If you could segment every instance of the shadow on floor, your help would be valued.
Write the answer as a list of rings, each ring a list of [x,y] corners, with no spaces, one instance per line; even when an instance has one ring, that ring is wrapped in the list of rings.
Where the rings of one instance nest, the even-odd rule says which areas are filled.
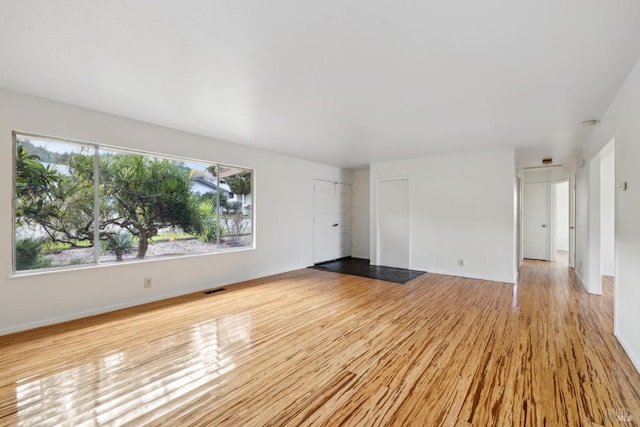
[[[425,273],[421,271],[369,265],[369,259],[353,258],[349,257],[338,260],[317,264],[308,268],[320,270],[352,275],[398,283],[403,284]]]

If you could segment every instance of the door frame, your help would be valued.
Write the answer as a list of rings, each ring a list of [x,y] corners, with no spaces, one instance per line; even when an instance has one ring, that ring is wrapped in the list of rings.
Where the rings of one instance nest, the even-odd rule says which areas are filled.
[[[542,184],[548,185],[548,216],[550,225],[549,236],[549,261],[555,261],[555,236],[556,230],[555,225],[555,184],[565,182],[569,182],[569,255],[568,266],[575,269],[576,247],[576,203],[575,184],[576,180],[575,173],[569,177],[553,181],[533,182],[527,183],[521,180],[521,195],[519,203],[520,215],[520,222],[519,235],[520,233],[521,263],[524,259],[524,190],[527,185]]]
[[[573,176],[571,177],[549,182],[551,187],[550,218],[551,227],[550,234],[550,256],[552,261],[556,261],[557,244],[556,246],[557,225],[556,221],[557,211],[556,201],[557,199],[557,184],[567,183],[568,187],[568,231],[568,266],[573,268],[573,256],[575,253],[574,245],[575,233],[575,207],[573,205],[575,199],[574,194],[574,190],[572,186],[575,180]]]
[[[411,186],[411,181],[410,176],[401,176],[397,177],[378,178],[376,181],[375,206],[376,225],[375,232],[376,239],[375,250],[375,265],[380,265],[380,200],[379,196],[380,192],[380,182],[397,181],[407,181],[408,199],[408,224],[409,230],[408,243],[408,269],[412,268],[411,258],[412,260],[412,232],[411,234],[412,217],[411,213],[412,209]]]
[[[576,178],[575,173],[569,177],[569,263],[569,267],[575,269],[576,261],[576,190]]]

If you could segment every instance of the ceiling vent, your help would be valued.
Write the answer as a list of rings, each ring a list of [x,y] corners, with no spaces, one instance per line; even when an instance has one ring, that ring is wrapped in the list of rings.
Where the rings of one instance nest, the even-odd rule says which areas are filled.
[[[555,168],[564,166],[561,164],[553,164],[553,159],[550,157],[547,158],[543,158],[542,160],[542,164],[537,166],[531,166],[522,168],[526,170],[538,169]]]
[[[531,166],[525,167],[522,169],[528,170],[535,169],[539,169],[554,168],[561,167],[564,165],[560,164],[552,164],[550,165]]]
[[[581,125],[584,127],[589,127],[596,126],[598,123],[599,125],[599,120],[593,119],[589,120],[586,120],[581,122]]]

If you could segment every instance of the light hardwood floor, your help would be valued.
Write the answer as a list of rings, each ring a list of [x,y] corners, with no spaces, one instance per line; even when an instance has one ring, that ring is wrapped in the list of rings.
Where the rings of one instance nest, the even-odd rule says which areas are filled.
[[[526,261],[518,285],[427,274],[404,285],[306,269],[237,285],[212,295],[196,294],[0,338],[0,425],[208,425],[215,426],[344,425],[478,426],[545,425],[552,426],[637,425],[640,421],[640,377],[612,334],[612,284],[605,281],[605,296],[586,295],[565,263]]]

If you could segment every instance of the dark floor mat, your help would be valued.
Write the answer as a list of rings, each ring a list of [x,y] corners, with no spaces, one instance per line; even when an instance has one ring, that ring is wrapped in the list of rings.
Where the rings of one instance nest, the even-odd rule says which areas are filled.
[[[426,272],[420,271],[389,267],[385,267],[369,265],[369,259],[348,258],[317,264],[308,268],[320,270],[352,275],[374,279],[383,280],[403,284],[425,273]]]

